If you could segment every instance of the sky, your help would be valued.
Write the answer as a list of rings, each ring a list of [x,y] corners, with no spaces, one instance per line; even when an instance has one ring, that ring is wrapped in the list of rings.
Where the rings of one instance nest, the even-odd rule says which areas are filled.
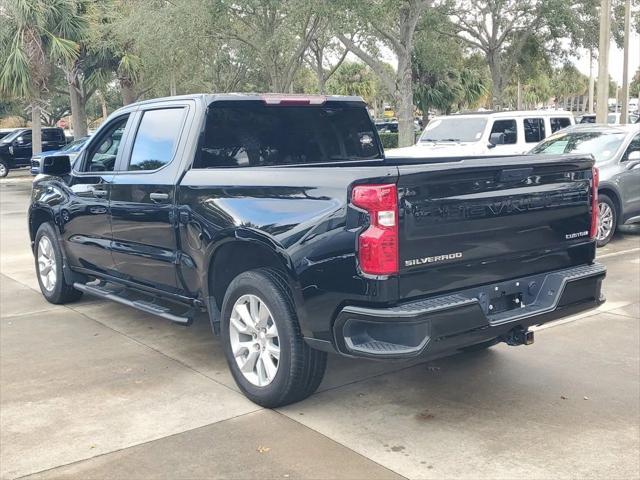
[[[609,73],[614,80],[621,86],[623,77],[623,50],[617,47],[613,40],[610,47]],[[629,83],[640,64],[640,34],[633,31],[630,39],[629,66]],[[577,68],[586,75],[589,75],[589,56],[587,50],[579,49],[578,51],[579,57],[577,56],[572,59]],[[597,58],[594,62],[594,75],[597,75]]]

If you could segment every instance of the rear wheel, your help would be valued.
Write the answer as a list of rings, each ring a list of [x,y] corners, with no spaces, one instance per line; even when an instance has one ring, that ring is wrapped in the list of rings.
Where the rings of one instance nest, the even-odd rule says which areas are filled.
[[[596,242],[598,247],[601,247],[609,243],[615,233],[617,225],[617,212],[614,202],[605,194],[599,194],[598,199],[598,227],[596,237]]]
[[[57,236],[53,227],[50,223],[45,223],[41,225],[36,234],[35,241],[35,263],[39,286],[43,295],[50,303],[57,304],[63,304],[76,300],[81,297],[82,292],[74,289],[72,285],[66,282],[63,273],[63,261],[62,252],[57,240]]]
[[[10,170],[6,161],[2,160],[0,160],[0,178],[3,178],[7,176]]]
[[[233,377],[239,387],[248,398],[261,406],[273,408],[302,400],[312,394],[320,384],[326,367],[326,353],[312,349],[303,341],[290,292],[283,274],[271,269],[259,269],[242,273],[229,284],[222,307],[221,334],[226,358]]]

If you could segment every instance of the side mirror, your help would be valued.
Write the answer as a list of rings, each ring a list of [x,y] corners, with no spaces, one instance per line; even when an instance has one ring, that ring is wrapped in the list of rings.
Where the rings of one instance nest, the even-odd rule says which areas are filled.
[[[70,159],[68,155],[51,155],[53,156],[48,156],[41,160],[41,164],[40,173],[47,175],[57,176],[61,176],[68,175],[71,171],[71,163]]]
[[[505,137],[504,133],[493,133],[491,134],[490,135],[489,142],[494,146],[499,145],[503,145],[505,142]]]
[[[625,163],[626,163],[626,168],[629,170],[635,169],[640,167],[640,151],[632,151],[634,152],[630,152]]]
[[[640,161],[640,150],[636,150],[629,153],[627,160],[628,161]]]

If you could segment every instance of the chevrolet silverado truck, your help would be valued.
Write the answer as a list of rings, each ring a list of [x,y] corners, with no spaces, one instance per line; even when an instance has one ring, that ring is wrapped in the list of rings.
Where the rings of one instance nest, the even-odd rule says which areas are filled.
[[[515,346],[533,342],[532,327],[600,305],[605,268],[594,261],[597,224],[597,174],[591,154],[488,158],[386,159],[376,129],[360,97],[227,94],[202,95],[142,101],[114,112],[89,141],[72,167],[66,155],[45,157],[33,186],[28,224],[38,281],[44,297],[55,305],[73,301],[85,293],[118,302],[179,324],[190,325],[197,316],[208,317],[214,333],[219,335],[231,373],[244,394],[259,405],[274,407],[298,401],[312,394],[323,379],[328,353],[382,360],[436,357],[504,342]]]

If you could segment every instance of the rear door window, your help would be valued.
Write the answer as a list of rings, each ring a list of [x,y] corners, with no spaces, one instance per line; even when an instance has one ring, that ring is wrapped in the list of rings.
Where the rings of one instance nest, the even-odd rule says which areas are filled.
[[[496,133],[504,135],[504,144],[517,144],[517,130],[516,121],[513,119],[508,119],[504,120],[498,120],[494,121],[491,132],[492,135]]]
[[[137,131],[129,164],[129,171],[145,171],[157,170],[170,162],[173,158],[184,120],[185,108],[172,108],[149,110],[144,112]]]
[[[556,117],[554,118],[550,118],[550,121],[551,133],[555,133],[557,131],[567,127],[571,125],[571,122],[569,118],[565,117]]]
[[[240,167],[292,165],[367,160],[382,157],[374,126],[365,108],[339,105],[299,106],[266,105],[261,102],[218,102],[211,105],[208,115],[202,145],[193,168]]]
[[[524,118],[523,123],[525,138],[525,143],[537,143],[545,138],[545,126],[543,118]]]

